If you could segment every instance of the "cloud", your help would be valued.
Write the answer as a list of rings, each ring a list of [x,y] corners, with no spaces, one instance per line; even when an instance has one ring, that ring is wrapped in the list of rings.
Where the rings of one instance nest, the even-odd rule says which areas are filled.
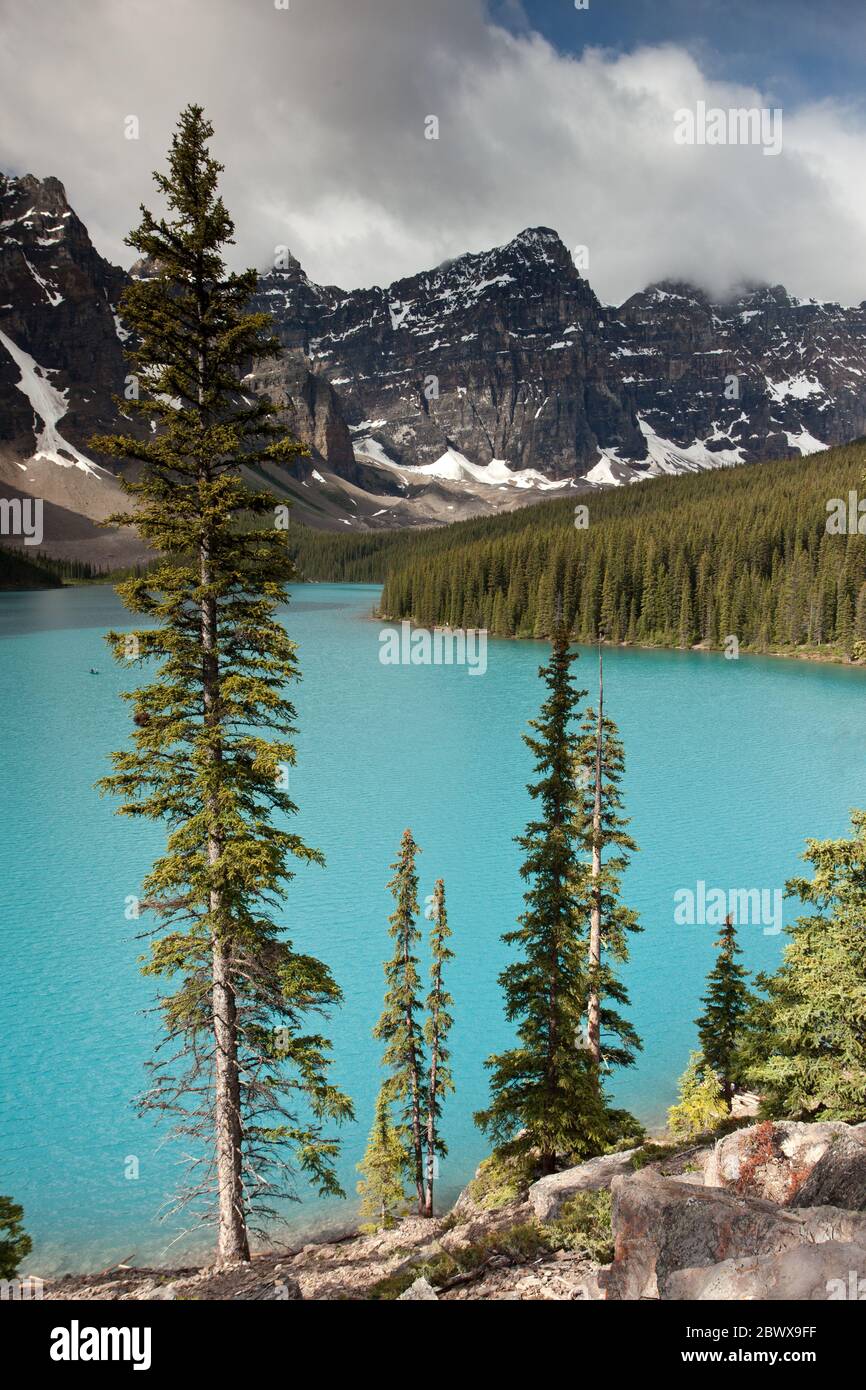
[[[0,58],[0,168],[59,177],[102,252],[129,263],[122,240],[142,201],[154,202],[150,171],[162,164],[177,111],[191,99],[203,102],[216,127],[215,151],[225,163],[224,194],[237,222],[236,264],[267,265],[277,246],[289,245],[315,280],[351,286],[390,282],[453,256],[504,242],[527,225],[553,225],[569,245],[589,247],[589,279],[602,298],[616,303],[655,278],[682,278],[719,292],[740,281],[784,282],[793,293],[858,302],[866,296],[863,248],[866,235],[866,127],[862,114],[830,101],[783,111],[784,146],[776,159],[754,146],[677,146],[672,113],[699,100],[721,108],[767,105],[763,92],[709,79],[693,55],[674,44],[646,46],[623,56],[589,49],[576,58],[559,52],[524,23],[509,32],[493,23],[482,0],[290,0],[286,11],[265,0],[66,0],[62,7],[0,1],[6,43]],[[124,139],[124,117],[139,117],[140,139]],[[425,140],[425,118],[438,117],[439,140]]]

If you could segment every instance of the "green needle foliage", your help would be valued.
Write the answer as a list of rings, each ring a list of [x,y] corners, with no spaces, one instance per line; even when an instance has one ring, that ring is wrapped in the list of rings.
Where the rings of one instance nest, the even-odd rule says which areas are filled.
[[[406,1157],[406,1164],[416,1191],[418,1215],[425,1213],[424,1162],[425,1111],[427,1086],[422,1027],[417,1016],[421,1010],[418,960],[415,951],[421,935],[416,924],[419,907],[416,856],[419,851],[410,830],[403,832],[398,860],[391,866],[394,876],[388,885],[394,897],[395,909],[389,918],[389,933],[395,943],[392,958],[385,963],[386,991],[383,1011],[373,1035],[386,1043],[382,1061],[388,1072],[383,1088],[386,1104],[399,1107],[400,1119],[397,1129]]]
[[[0,1279],[14,1279],[21,1261],[31,1253],[32,1241],[22,1228],[23,1208],[6,1196],[0,1196]]]
[[[756,1006],[753,1032],[760,1032],[750,1078],[762,1095],[765,1115],[807,1121],[836,1119],[858,1123],[866,1121],[866,865],[866,810],[852,812],[852,837],[833,840],[808,840],[804,857],[815,869],[812,879],[796,878],[787,885],[787,892],[818,910],[785,930],[790,939],[779,970],[771,976],[759,975],[756,982],[768,997]]]
[[[370,1232],[380,1229],[391,1229],[407,1211],[407,1201],[404,1186],[404,1176],[406,1168],[406,1153],[402,1142],[392,1121],[385,1086],[378,1093],[373,1124],[363,1158],[357,1166],[363,1177],[356,1188],[362,1200],[360,1213],[365,1222],[360,1229]]]
[[[728,1113],[718,1078],[699,1050],[690,1054],[688,1065],[678,1084],[679,1098],[677,1104],[668,1110],[668,1128],[676,1139],[687,1139],[713,1130],[726,1119]]]
[[[535,759],[538,780],[527,788],[540,809],[517,842],[526,855],[520,872],[529,885],[518,928],[505,934],[502,940],[519,949],[519,956],[500,976],[507,1020],[517,1024],[517,1046],[487,1059],[491,1077],[491,1103],[475,1119],[505,1155],[534,1154],[542,1174],[553,1171],[560,1154],[578,1159],[599,1152],[608,1138],[609,1122],[596,1064],[583,1040],[587,998],[586,934],[589,911],[587,867],[579,855],[583,845],[582,792],[575,783],[575,742],[570,728],[586,692],[575,688],[571,670],[576,658],[561,620],[555,627],[549,663],[538,672],[549,690],[538,719],[529,722],[533,733],[523,736]]]
[[[172,1116],[178,1134],[194,1140],[191,1184],[178,1196],[217,1224],[218,1262],[249,1259],[248,1222],[273,1215],[275,1198],[292,1195],[299,1170],[324,1193],[340,1193],[333,1166],[338,1146],[329,1126],[352,1116],[351,1102],[328,1080],[329,1044],[306,1020],[340,1002],[340,991],[323,962],[294,951],[278,920],[292,860],[320,864],[321,855],[283,825],[296,810],[285,786],[294,760],[294,710],[285,689],[298,675],[294,647],[276,615],[293,570],[271,497],[248,488],[238,470],[263,459],[290,460],[300,449],[276,424],[268,401],[245,399],[239,385],[251,359],[278,353],[267,315],[245,313],[257,273],[227,274],[223,258],[234,228],[217,190],[221,166],[208,154],[212,128],[195,104],[181,114],[164,174],[154,175],[168,214],[157,219],[143,207],[141,225],[126,239],[148,262],[150,273],[129,288],[121,304],[141,399],[126,403],[144,416],[149,432],[97,438],[93,447],[142,464],[136,480],[125,483],[136,508],[113,521],[133,525],[163,558],[155,568],[118,586],[125,605],[147,623],[135,633],[108,635],[116,657],[146,668],[149,681],[126,696],[134,710],[133,748],[112,754],[114,769],[101,788],[123,798],[120,813],[166,823],[168,845],[145,879],[143,906],[157,916],[145,972],[171,984],[160,1000],[166,1036],[153,1064],[153,1083],[142,1104]]]
[[[727,1111],[732,1109],[734,1087],[740,1080],[744,1024],[754,1000],[747,985],[750,973],[736,961],[742,953],[737,944],[736,929],[729,915],[721,932],[716,963],[707,978],[707,992],[701,1001],[705,1006],[704,1011],[696,1021],[703,1055],[708,1065],[719,1078]]]
[[[425,1214],[432,1217],[435,1158],[447,1156],[447,1147],[439,1131],[442,1100],[447,1093],[454,1090],[447,1039],[453,1020],[448,1010],[454,1002],[444,986],[444,968],[454,956],[447,943],[452,934],[448,926],[444,882],[440,878],[435,885],[430,911],[433,925],[430,934],[431,967],[430,972],[431,988],[428,997],[424,1035],[429,1061],[426,1113],[426,1171]]]

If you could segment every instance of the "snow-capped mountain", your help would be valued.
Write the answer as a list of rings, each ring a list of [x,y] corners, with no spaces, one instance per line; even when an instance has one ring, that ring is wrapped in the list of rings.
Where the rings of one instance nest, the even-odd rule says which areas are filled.
[[[454,449],[478,465],[501,459],[513,470],[535,470],[547,477],[614,483],[648,472],[678,471],[808,452],[856,437],[866,429],[866,309],[794,300],[782,287],[749,289],[728,304],[716,304],[694,287],[676,284],[654,285],[617,308],[601,305],[555,231],[537,227],[523,232],[505,247],[470,255],[386,288],[350,292],[312,285],[296,261],[261,278],[260,303],[274,314],[282,341],[300,348],[339,392],[358,451],[375,446],[395,463],[425,467]]]
[[[528,228],[503,247],[468,255],[387,287],[350,291],[314,284],[291,255],[260,277],[256,307],[270,310],[286,352],[278,361],[251,363],[244,388],[268,392],[311,453],[289,471],[273,469],[270,484],[293,498],[298,520],[330,529],[426,525],[519,506],[551,496],[627,483],[660,472],[680,472],[818,450],[866,433],[866,304],[855,308],[793,299],[782,287],[751,288],[722,305],[688,284],[658,283],[616,307],[602,305],[554,230]],[[86,445],[91,433],[116,427],[127,372],[118,302],[129,276],[99,256],[56,179],[0,177],[0,496],[37,495],[47,500],[45,550],[113,562],[133,558],[139,542],[93,525],[116,509],[121,496],[114,463],[95,457]]]

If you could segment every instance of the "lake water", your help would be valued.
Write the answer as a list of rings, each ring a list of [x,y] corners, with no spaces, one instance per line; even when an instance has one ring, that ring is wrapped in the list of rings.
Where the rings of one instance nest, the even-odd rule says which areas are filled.
[[[175,1228],[156,1221],[157,1210],[178,1179],[178,1154],[160,1145],[163,1131],[135,1115],[131,1102],[143,1085],[156,1025],[146,1011],[152,989],[136,968],[141,946],[123,912],[163,840],[159,828],[118,818],[92,786],[128,733],[128,712],[118,694],[132,679],[113,665],[101,639],[107,627],[128,625],[113,591],[97,587],[0,596],[0,928],[3,980],[3,1045],[0,1049],[0,1190],[23,1204],[34,1247],[30,1271],[97,1268],[131,1255],[140,1264],[196,1250],[193,1242],[163,1255]],[[521,909],[520,855],[512,840],[528,818],[530,759],[519,735],[540,704],[541,644],[490,640],[486,675],[455,668],[380,665],[375,587],[315,585],[294,589],[285,619],[299,646],[304,679],[297,689],[299,766],[291,774],[301,833],[327,857],[327,868],[301,868],[286,897],[285,921],[296,944],[327,959],[346,994],[332,1025],[336,1079],[354,1097],[359,1123],[345,1129],[341,1177],[351,1199],[379,1080],[379,1048],[370,1035],[381,1006],[390,899],[385,887],[403,828],[410,825],[419,844],[422,897],[444,875],[456,956],[449,980],[457,1018],[452,1040],[458,1092],[447,1104],[442,1197],[455,1196],[487,1149],[471,1118],[487,1097],[484,1058],[509,1040],[496,978],[507,957],[499,938]],[[626,878],[627,901],[639,910],[645,931],[635,939],[627,975],[633,1018],[645,1042],[638,1066],[615,1080],[615,1097],[651,1125],[662,1121],[696,1036],[693,1023],[716,936],[715,927],[674,925],[674,892],[697,885],[777,889],[796,870],[804,839],[843,833],[849,807],[866,802],[863,672],[752,656],[731,662],[716,654],[614,650],[606,657],[606,701],[625,741],[627,808],[640,849]],[[302,1188],[290,1238],[352,1215],[343,1203],[322,1204]],[[784,940],[756,925],[740,931],[748,966],[773,967]],[[596,665],[588,652],[581,683],[591,687]],[[140,1160],[137,1180],[124,1176],[130,1154]]]

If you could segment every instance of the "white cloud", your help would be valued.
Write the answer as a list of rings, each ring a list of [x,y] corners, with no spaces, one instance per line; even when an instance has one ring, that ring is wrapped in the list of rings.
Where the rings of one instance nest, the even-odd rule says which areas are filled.
[[[777,104],[760,92],[706,79],[694,56],[673,45],[645,48],[623,57],[590,50],[577,59],[562,55],[527,30],[513,36],[489,23],[481,0],[291,0],[288,12],[264,0],[70,0],[62,6],[22,6],[15,0],[0,0],[5,42],[0,59],[0,167],[59,177],[104,254],[130,260],[120,241],[142,201],[153,202],[150,169],[162,164],[176,113],[189,100],[202,101],[217,128],[216,151],[227,166],[223,192],[237,222],[238,264],[268,264],[275,246],[288,244],[314,279],[349,286],[392,281],[462,252],[504,242],[526,225],[553,225],[568,244],[590,247],[589,280],[603,299],[617,301],[663,275],[693,280],[717,291],[743,279],[784,282],[793,293],[856,302],[866,296],[863,249],[866,232],[866,127],[862,116],[830,102],[784,112],[784,149],[776,159],[753,147],[681,147],[673,141],[673,111],[702,99],[713,107]],[[139,142],[123,139],[123,119],[133,113],[142,122]],[[440,140],[424,140],[424,119],[434,113],[440,120]]]

